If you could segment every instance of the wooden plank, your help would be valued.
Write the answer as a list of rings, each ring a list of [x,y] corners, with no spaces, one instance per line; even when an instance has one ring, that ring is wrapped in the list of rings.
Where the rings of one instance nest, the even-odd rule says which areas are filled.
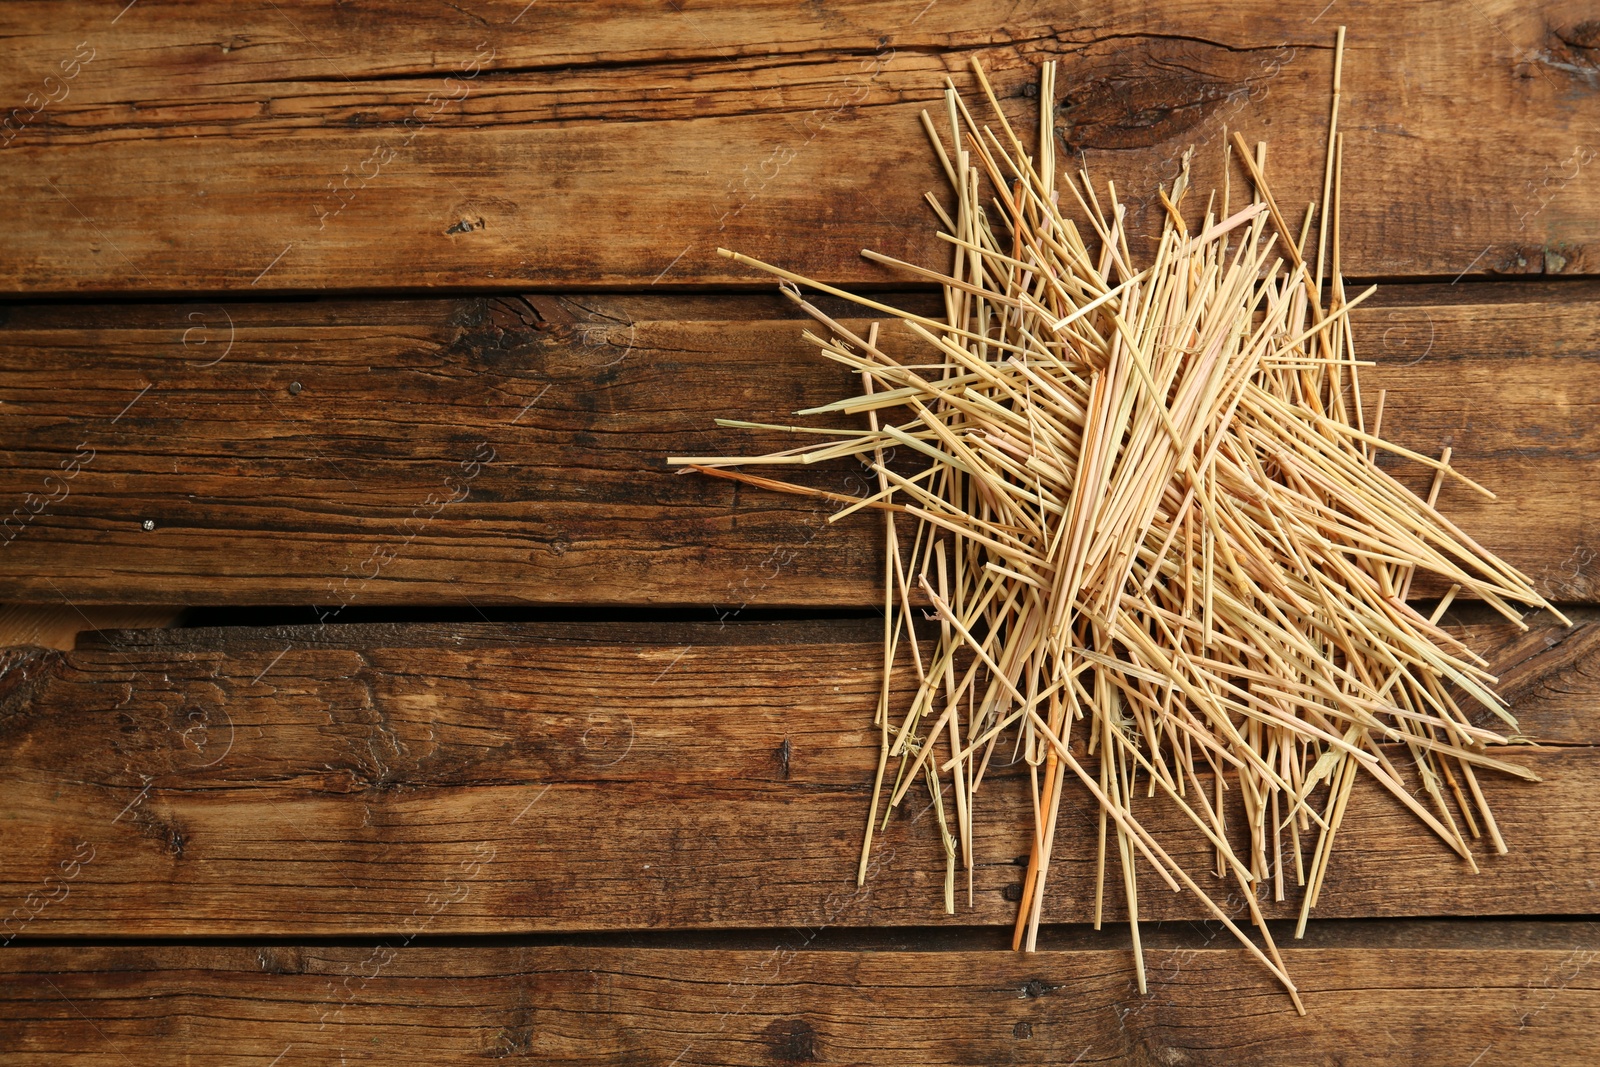
[[[114,14],[40,2],[5,5],[0,85],[11,218],[0,237],[0,289],[27,294],[742,283],[755,277],[713,254],[723,244],[829,279],[879,282],[889,275],[858,257],[863,245],[914,261],[943,259],[920,195],[943,185],[916,116],[939,106],[947,75],[969,88],[968,56],[985,61],[1013,122],[1033,130],[1038,63],[1060,59],[1060,141],[1129,199],[1138,221],[1156,219],[1155,185],[1171,181],[1192,144],[1199,189],[1218,183],[1224,127],[1271,139],[1280,200],[1294,215],[1321,191],[1335,20],[1350,25],[1342,106],[1347,139],[1344,266],[1355,275],[1595,272],[1600,199],[1592,171],[1599,114],[1592,10],[1573,0],[1495,0],[1403,7],[1367,0],[1327,14],[1325,0],[1074,7],[898,0],[861,6],[732,4],[716,9],[629,0],[597,23],[583,10],[509,0],[420,12],[395,0],[349,9],[288,0],[279,4],[197,8],[145,4]]]
[[[813,354],[775,296],[742,298],[551,297],[13,308],[0,337],[0,501],[7,501],[0,552],[0,599],[53,603],[318,604],[326,614],[376,604],[661,604],[737,611],[746,606],[876,605],[881,577],[879,522],[869,514],[830,527],[825,505],[668,470],[665,456],[784,448],[793,441],[714,427],[715,416],[789,421],[791,411],[856,389],[845,372]],[[1600,597],[1597,536],[1588,520],[1600,447],[1600,288],[1571,284],[1524,292],[1516,286],[1399,287],[1357,317],[1362,350],[1381,364],[1367,375],[1367,407],[1389,388],[1384,427],[1399,443],[1432,454],[1448,443],[1463,471],[1502,494],[1496,503],[1449,486],[1442,505],[1469,532],[1530,574],[1549,597],[1573,601]],[[861,489],[850,464],[815,474],[831,490]],[[926,303],[926,293],[891,298]]]
[[[817,932],[799,930],[747,948],[702,950],[592,946],[183,946],[13,948],[0,956],[0,1037],[14,1065],[180,1064],[201,1048],[208,1063],[290,1067],[311,1062],[421,1062],[442,1065],[524,1056],[536,1062],[635,1064],[907,1063],[981,1065],[1028,1063],[1282,1064],[1363,1062],[1377,1065],[1587,1063],[1600,1017],[1600,981],[1592,964],[1600,952],[1592,924],[1513,924],[1502,931],[1407,923],[1390,932],[1362,930],[1329,944],[1283,950],[1311,1015],[1298,1019],[1260,965],[1217,939],[1151,937],[1148,997],[1134,991],[1127,951],[1104,938],[1028,956],[1001,951],[852,951],[809,948]]]
[[[64,603],[45,605],[0,604],[0,647],[34,646],[67,650],[74,647],[78,634],[86,631],[175,625],[182,613],[170,607],[112,606],[88,606],[81,609]]]
[[[0,723],[0,900],[15,901],[4,936],[380,935],[401,928],[434,934],[609,929],[1009,923],[1027,849],[1026,779],[1020,767],[994,769],[980,796],[973,903],[942,914],[943,855],[927,802],[908,802],[880,838],[867,885],[855,886],[856,857],[876,755],[877,623],[862,620],[748,625],[393,625],[121,632],[70,652],[12,653]],[[1485,775],[1485,787],[1512,852],[1481,857],[1476,877],[1388,795],[1364,782],[1350,806],[1318,913],[1327,916],[1594,914],[1600,907],[1591,861],[1600,844],[1600,751],[1591,747],[1600,612],[1583,611],[1576,634],[1538,623],[1549,644],[1483,646],[1518,672],[1526,732],[1557,744],[1513,753],[1545,780],[1536,784]],[[1092,912],[1095,822],[1087,797],[1076,793],[1064,812],[1046,919],[1085,922]],[[1152,801],[1144,816],[1172,853],[1193,870],[1210,865],[1195,833],[1173,812]],[[1204,917],[1195,900],[1147,884],[1140,908],[1145,919]],[[1242,919],[1247,898],[1216,884],[1216,898]],[[1296,914],[1294,898],[1267,911]]]

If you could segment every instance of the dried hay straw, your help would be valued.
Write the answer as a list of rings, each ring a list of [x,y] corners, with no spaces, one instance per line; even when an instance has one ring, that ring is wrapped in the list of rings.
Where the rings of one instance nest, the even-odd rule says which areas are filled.
[[[1357,774],[1370,775],[1476,870],[1468,835],[1506,851],[1475,771],[1535,776],[1491,754],[1517,726],[1481,659],[1437,624],[1454,596],[1478,597],[1521,626],[1514,603],[1550,608],[1527,580],[1443,517],[1433,505],[1445,477],[1487,494],[1448,463],[1392,446],[1366,424],[1348,312],[1372,291],[1347,300],[1339,266],[1338,63],[1314,263],[1303,256],[1311,216],[1295,240],[1263,176],[1264,152],[1232,136],[1255,196],[1237,211],[1213,195],[1195,232],[1183,219],[1188,169],[1161,198],[1167,215],[1152,262],[1137,269],[1126,242],[1126,211],[1109,182],[1102,201],[1085,173],[1057,175],[1053,137],[1054,63],[1043,65],[1037,155],[1027,154],[976,61],[972,68],[1001,130],[978,124],[952,84],[946,84],[944,137],[926,111],[921,118],[954,194],[949,210],[929,195],[952,259],[947,275],[866,251],[865,256],[943,286],[944,320],[907,313],[729,251],[722,254],[769,272],[824,331],[805,335],[824,355],[861,373],[861,393],[797,415],[866,416],[867,427],[830,430],[828,441],[752,458],[672,459],[690,469],[843,504],[835,520],[868,506],[885,514],[884,683],[876,714],[882,745],[858,873],[864,879],[874,831],[921,778],[929,788],[946,850],[945,907],[953,912],[958,866],[971,878],[977,793],[997,747],[1013,743],[1028,764],[1034,833],[1013,943],[1034,949],[1067,775],[1099,805],[1095,925],[1101,920],[1108,851],[1115,855],[1130,916],[1139,989],[1146,990],[1138,930],[1138,857],[1170,888],[1191,890],[1301,1003],[1258,907],[1258,891],[1285,900],[1286,865],[1302,892],[1298,936],[1317,900]],[[1235,884],[1259,933],[1259,947],[1144,827],[1134,809],[1137,793],[1164,795],[1216,852],[1215,878]],[[925,362],[903,364],[826,314],[800,295],[802,284],[898,318],[919,343]],[[859,499],[740,472],[741,465],[808,463],[853,456],[872,471],[879,491]],[[1433,468],[1433,489],[1424,501],[1375,463],[1380,448]],[[1419,570],[1445,578],[1451,592],[1429,617],[1405,599]],[[919,685],[909,707],[891,708],[888,669],[908,648]],[[1405,745],[1420,775],[1420,793],[1409,787],[1381,744]],[[1505,733],[1475,726],[1461,702],[1498,715]],[[1235,788],[1247,825],[1225,826],[1223,797]],[[886,449],[928,461],[914,476],[885,462]],[[1091,233],[1059,210],[1065,188]],[[930,646],[918,640],[917,614],[937,632]]]

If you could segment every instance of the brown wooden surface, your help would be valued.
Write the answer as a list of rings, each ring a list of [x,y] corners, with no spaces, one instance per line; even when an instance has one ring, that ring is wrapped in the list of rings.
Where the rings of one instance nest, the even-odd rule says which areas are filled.
[[[164,627],[176,624],[183,614],[180,610],[164,606],[94,605],[79,606],[58,602],[54,604],[0,604],[0,647],[31,646],[69,650],[75,647],[78,634],[87,631],[142,627]]]
[[[80,647],[0,649],[0,1063],[15,1064],[680,1063],[1589,1064],[1600,1028],[1596,927],[1560,918],[1600,915],[1599,610],[1600,328],[1600,118],[1600,29],[1580,0],[1092,5],[893,2],[444,3],[48,4],[0,5],[0,160],[8,203],[0,265],[0,642]],[[966,63],[976,55],[1031,141],[1039,62],[1058,58],[1058,138],[1147,225],[1191,144],[1198,190],[1216,184],[1225,130],[1270,142],[1268,172],[1292,221],[1320,191],[1334,25],[1345,23],[1343,268],[1389,284],[1353,318],[1394,440],[1429,454],[1450,444],[1463,471],[1501,492],[1494,504],[1447,487],[1444,510],[1573,609],[1574,629],[1533,618],[1525,634],[1467,604],[1452,614],[1469,643],[1488,651],[1535,747],[1511,752],[1546,781],[1482,777],[1512,851],[1473,874],[1385,794],[1358,786],[1307,940],[1279,937],[1312,1015],[1298,1020],[1268,975],[1214,926],[1145,922],[1151,994],[1135,993],[1126,932],[1048,925],[1037,956],[1005,952],[1026,839],[1018,768],[995,770],[980,799],[973,906],[942,914],[942,856],[931,811],[916,803],[888,826],[866,887],[852,878],[873,764],[877,626],[871,619],[752,622],[758,608],[876,606],[879,547],[871,517],[829,527],[814,504],[666,471],[666,454],[748,450],[781,440],[712,427],[713,418],[778,418],[852,386],[807,350],[768,280],[714,255],[718,244],[914,304],[934,298],[858,255],[863,246],[931,265],[945,261],[921,193],[944,190],[915,117],[953,76],[983,117]],[[1046,919],[1078,923],[1090,914],[1094,824],[1082,795],[1065,813]],[[283,605],[320,626],[92,632],[115,624],[157,626],[193,604],[226,622],[259,622],[248,605]],[[1145,919],[1201,915],[1143,872]],[[1157,804],[1147,820],[1191,868],[1205,860]],[[511,623],[547,605],[635,621]],[[670,622],[647,606],[680,606],[727,624]],[[412,625],[346,625],[402,605]],[[813,476],[848,491],[843,465]]]
[[[996,770],[980,794],[973,906],[942,914],[943,860],[928,802],[911,799],[881,838],[871,879],[860,889],[852,879],[877,748],[871,714],[877,683],[876,622],[865,620],[806,623],[360,626],[119,632],[71,653],[13,653],[0,732],[1,900],[44,892],[8,930],[17,936],[240,935],[377,935],[420,922],[431,935],[634,928],[1007,923],[1028,842],[1022,769]],[[1481,856],[1477,876],[1390,798],[1364,779],[1345,821],[1318,914],[1332,916],[1600,913],[1592,858],[1600,846],[1592,799],[1600,789],[1600,755],[1581,721],[1596,701],[1599,615],[1585,610],[1572,632],[1540,619],[1532,639],[1480,622],[1473,635],[1507,673],[1527,735],[1549,744],[1509,753],[1545,779],[1541,784],[1483,776],[1511,854]],[[1064,812],[1046,916],[1054,921],[1087,922],[1093,891],[1094,822],[1086,795]],[[1204,868],[1203,841],[1158,801],[1145,816],[1180,862]],[[1204,916],[1195,898],[1161,889],[1147,869],[1140,911],[1147,918]],[[1213,895],[1236,915],[1246,913],[1245,897],[1217,884]],[[1269,913],[1296,914],[1294,898]]]
[[[398,0],[355,8],[286,0],[265,6],[136,4],[125,10],[40,3],[5,4],[0,92],[19,131],[5,147],[9,220],[0,237],[0,289],[33,293],[163,292],[748,283],[756,278],[713,254],[720,243],[827,278],[878,282],[891,275],[858,258],[863,245],[908,259],[942,258],[919,197],[942,186],[916,116],[938,105],[947,74],[969,90],[968,56],[984,60],[1013,120],[1031,129],[1038,62],[1058,57],[1062,143],[1145,208],[1193,144],[1199,189],[1217,184],[1223,126],[1270,140],[1281,202],[1295,214],[1320,193],[1335,19],[1351,30],[1345,65],[1345,269],[1355,275],[1595,272],[1600,190],[1592,172],[1600,123],[1593,7],[1575,0],[1494,0],[1422,5],[1314,0],[1021,7],[999,3],[615,4],[597,21],[587,8],[512,0],[419,10]]]
[[[48,603],[319,604],[328,612],[377,604],[667,604],[735,610],[744,605],[875,605],[881,598],[881,524],[870,513],[829,527],[826,505],[669,470],[668,454],[724,454],[792,445],[792,439],[715,428],[714,417],[788,421],[793,410],[846,395],[857,386],[807,346],[776,298],[535,297],[482,299],[14,308],[0,336],[0,499],[40,510],[0,551],[0,598]],[[1600,545],[1591,522],[1600,453],[1600,290],[1589,285],[1393,287],[1356,316],[1363,354],[1381,363],[1366,375],[1369,412],[1380,388],[1389,388],[1383,427],[1397,442],[1432,455],[1448,443],[1463,472],[1500,492],[1496,503],[1450,485],[1441,507],[1474,536],[1528,573],[1547,596],[1575,602],[1596,596]],[[826,488],[857,492],[849,465],[815,475]],[[68,482],[49,481],[78,455],[92,455]]]
[[[1283,951],[1312,1015],[1298,1019],[1260,966],[1211,932],[1149,938],[1150,995],[1137,995],[1126,952],[1115,937],[1044,937],[1071,944],[1029,956],[997,951],[852,951],[818,948],[828,932],[789,931],[742,949],[695,950],[593,946],[488,947],[264,945],[26,948],[0,954],[0,1038],[13,1065],[239,1064],[380,1063],[466,1064],[488,1061],[655,1064],[893,1063],[991,1065],[1009,1063],[1500,1065],[1576,1062],[1600,1024],[1599,941],[1593,924],[1410,924],[1374,930],[1359,923]]]

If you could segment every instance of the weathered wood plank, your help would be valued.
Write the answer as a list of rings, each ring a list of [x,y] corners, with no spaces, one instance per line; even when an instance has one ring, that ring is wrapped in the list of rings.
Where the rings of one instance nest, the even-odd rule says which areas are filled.
[[[1575,0],[1498,0],[1404,7],[1367,0],[1325,15],[1325,1],[1017,6],[899,0],[858,6],[616,3],[598,23],[581,9],[511,0],[419,12],[394,0],[353,9],[288,0],[280,4],[197,8],[141,4],[119,14],[40,2],[5,5],[0,79],[10,220],[0,235],[0,289],[28,293],[750,283],[754,277],[713,254],[720,243],[833,280],[880,281],[887,275],[857,255],[864,245],[915,261],[942,257],[919,197],[942,184],[916,116],[939,104],[947,74],[969,88],[968,56],[984,60],[1014,122],[1033,130],[1038,63],[1060,59],[1060,140],[1150,220],[1156,183],[1174,178],[1184,149],[1195,144],[1198,187],[1218,182],[1223,127],[1270,139],[1281,200],[1292,212],[1320,194],[1335,19],[1350,25],[1342,119],[1347,132],[1344,265],[1354,274],[1594,273],[1600,190],[1592,175],[1600,117],[1592,10]]]
[[[854,885],[856,856],[875,759],[876,623],[863,620],[804,624],[508,626],[338,626],[259,630],[123,631],[70,653],[13,654],[0,725],[0,900],[15,901],[4,936],[429,934],[680,927],[1009,923],[1027,846],[1026,779],[1020,767],[995,769],[980,795],[973,905],[942,915],[943,854],[926,803],[908,803],[882,836],[867,885]],[[1546,780],[1537,784],[1486,776],[1485,786],[1512,852],[1482,856],[1476,877],[1381,790],[1364,787],[1348,810],[1320,915],[1589,914],[1600,910],[1591,857],[1600,849],[1600,749],[1591,748],[1599,614],[1583,612],[1575,635],[1539,623],[1551,643],[1533,648],[1479,625],[1490,659],[1515,665],[1525,730],[1559,745],[1513,753]],[[1087,921],[1093,894],[1095,822],[1084,796],[1066,807],[1046,915],[1051,921]],[[1210,864],[1186,823],[1154,801],[1146,817],[1174,855],[1197,870]],[[1201,916],[1195,899],[1170,894],[1150,880],[1140,903],[1145,918]],[[1215,895],[1243,916],[1246,898],[1219,885]],[[1294,898],[1268,912],[1295,914]]]
[[[350,604],[668,604],[735,610],[747,605],[874,605],[879,597],[881,539],[871,514],[830,526],[818,503],[671,472],[663,462],[670,453],[725,454],[793,443],[712,426],[714,416],[790,421],[788,412],[853,390],[847,373],[815,356],[774,297],[735,298],[531,298],[109,307],[17,306],[0,336],[0,599],[61,603],[316,603],[335,615]],[[1432,454],[1448,443],[1464,472],[1501,492],[1498,503],[1447,487],[1443,506],[1466,530],[1530,574],[1549,597],[1577,601],[1600,596],[1592,508],[1600,446],[1600,290],[1587,285],[1395,288],[1387,305],[1357,311],[1362,350],[1382,364],[1367,375],[1367,407],[1389,388],[1384,427],[1401,444]],[[829,489],[860,489],[848,465],[816,474]]]
[[[0,604],[0,647],[34,646],[67,650],[75,646],[78,634],[87,631],[142,627],[157,627],[174,625],[183,613],[171,607],[109,606],[88,605],[81,608],[60,603],[47,605]]]
[[[582,946],[197,946],[13,948],[0,955],[0,1037],[14,1065],[185,1064],[201,1048],[207,1063],[251,1065],[368,1061],[461,1064],[518,1056],[545,1063],[647,1064],[896,1063],[990,1065],[1005,1063],[1306,1064],[1575,1064],[1589,1062],[1600,1017],[1600,982],[1592,965],[1600,948],[1591,924],[1513,924],[1502,932],[1413,922],[1365,943],[1366,929],[1327,945],[1283,949],[1311,1015],[1299,1019],[1259,965],[1221,940],[1151,938],[1148,996],[1134,990],[1127,951],[1103,938],[1027,956],[1001,951],[845,951],[812,949],[813,930],[785,934],[755,948],[716,950]]]

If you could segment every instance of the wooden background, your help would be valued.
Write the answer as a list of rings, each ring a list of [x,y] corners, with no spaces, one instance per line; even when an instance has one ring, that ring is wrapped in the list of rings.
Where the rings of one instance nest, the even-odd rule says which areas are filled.
[[[1588,1063],[1600,1039],[1600,756],[1600,565],[1600,23],[1590,5],[1550,1],[1123,3],[759,2],[114,3],[0,6],[0,165],[8,204],[0,242],[0,1059],[4,1064],[622,1063]],[[923,191],[943,189],[916,118],[979,56],[1016,122],[1033,120],[1039,62],[1059,60],[1058,136],[1145,219],[1191,145],[1200,189],[1218,182],[1225,129],[1266,140],[1280,203],[1318,195],[1335,25],[1346,24],[1344,270],[1383,288],[1354,318],[1395,440],[1428,453],[1450,444],[1463,471],[1500,491],[1494,504],[1445,489],[1445,510],[1567,606],[1574,628],[1533,617],[1524,635],[1468,603],[1451,617],[1492,660],[1535,748],[1521,754],[1546,780],[1485,785],[1512,851],[1473,874],[1376,789],[1357,795],[1311,933],[1284,951],[1312,1014],[1298,1019],[1271,980],[1185,897],[1146,892],[1150,995],[1137,995],[1124,930],[1090,931],[1090,814],[1071,808],[1038,955],[1007,951],[1025,844],[1020,777],[996,775],[979,822],[973,904],[945,916],[934,820],[915,807],[889,826],[864,888],[852,876],[877,742],[871,729],[880,541],[871,518],[829,526],[815,504],[670,472],[666,454],[759,448],[767,438],[711,426],[714,416],[766,418],[837,395],[849,383],[811,355],[770,283],[713,254],[720,244],[913,307],[935,298],[858,256],[860,248],[939,263]]]

